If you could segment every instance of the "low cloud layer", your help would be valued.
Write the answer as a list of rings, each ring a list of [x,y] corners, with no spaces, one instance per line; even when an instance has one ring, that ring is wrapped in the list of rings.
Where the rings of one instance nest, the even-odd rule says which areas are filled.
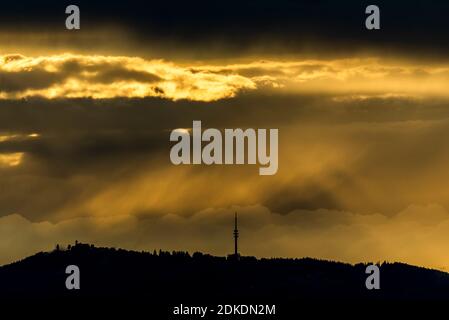
[[[141,219],[131,216],[77,218],[54,224],[46,222],[33,223],[18,215],[12,215],[0,218],[0,264],[8,263],[41,250],[52,250],[58,242],[62,246],[73,244],[76,240],[96,244],[100,246],[114,246],[137,250],[178,250],[201,251],[219,255],[231,254],[233,248],[232,230],[233,226],[233,212],[238,210],[240,225],[240,248],[242,254],[263,257],[297,257],[308,256],[326,259],[332,259],[355,263],[362,261],[401,261],[445,270],[449,262],[442,254],[449,245],[449,212],[440,206],[434,205],[422,206],[412,205],[390,217],[379,214],[363,215],[344,211],[326,210],[295,210],[286,215],[273,213],[265,207],[257,205],[245,207],[232,207],[224,209],[205,209],[189,217],[170,215]]]

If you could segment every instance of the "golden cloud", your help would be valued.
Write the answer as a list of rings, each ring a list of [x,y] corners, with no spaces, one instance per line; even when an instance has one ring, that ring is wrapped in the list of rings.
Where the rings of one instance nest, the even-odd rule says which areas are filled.
[[[429,95],[447,97],[449,93],[446,89],[449,84],[449,65],[425,65],[400,61],[392,62],[374,58],[325,60],[276,61],[272,60],[252,61],[238,64],[192,65],[178,64],[161,60],[147,60],[139,57],[68,54],[32,57],[15,54],[0,56],[0,99],[19,99],[37,96],[49,99],[58,98],[84,98],[105,99],[121,97],[130,98],[159,97],[174,100],[183,99],[206,102],[235,97],[242,90],[269,89],[300,93],[325,93],[350,95],[405,96],[417,97]]]
[[[236,73],[248,77],[259,86],[268,85],[276,89],[299,93],[322,93],[369,96],[383,97],[400,96],[414,97],[433,96],[448,97],[449,93],[446,89],[449,84],[449,65],[431,65],[408,62],[399,60],[393,61],[388,61],[378,58],[351,58],[350,59],[318,60],[282,61],[265,60],[221,66],[215,65],[198,66],[192,70],[200,72],[216,72],[222,74],[232,74]]]
[[[20,165],[21,161],[22,163],[23,153],[0,153],[0,167],[14,167]]]
[[[37,138],[40,136],[38,133],[31,133],[29,134],[0,134],[0,142],[12,141],[19,140],[25,140]]]
[[[20,55],[5,55],[0,57],[0,98],[7,99],[20,99],[29,97],[38,96],[50,99],[57,98],[85,98],[104,99],[120,97],[132,98],[161,97],[173,100],[185,99],[197,101],[212,101],[235,96],[238,91],[246,89],[255,89],[256,85],[251,79],[238,75],[225,75],[208,72],[195,72],[184,67],[160,60],[146,60],[136,57],[62,54],[50,56],[28,57]]]

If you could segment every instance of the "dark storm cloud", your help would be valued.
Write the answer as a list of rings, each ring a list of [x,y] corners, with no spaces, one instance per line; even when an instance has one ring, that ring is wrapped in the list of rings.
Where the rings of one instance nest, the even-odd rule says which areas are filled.
[[[381,30],[368,32],[365,28],[365,7],[373,3],[368,1],[292,1],[288,0],[276,1],[213,1],[201,0],[199,1],[102,1],[76,1],[81,8],[82,28],[77,35],[85,35],[102,26],[118,26],[130,32],[130,36],[141,46],[153,47],[164,46],[168,49],[190,51],[199,56],[218,54],[222,49],[235,55],[250,50],[255,46],[262,52],[280,53],[278,49],[282,47],[282,54],[302,52],[312,53],[318,49],[333,55],[345,54],[368,50],[400,51],[406,54],[423,54],[436,55],[443,58],[448,51],[449,20],[447,16],[449,5],[448,1],[376,1],[381,11]],[[22,31],[26,32],[38,30],[57,33],[64,27],[65,7],[73,2],[48,0],[24,4],[20,2],[3,3],[0,13],[1,29],[9,31]],[[71,41],[76,40],[77,36],[72,33],[65,36]],[[90,45],[101,45],[101,39],[97,38]]]
[[[0,100],[0,126],[3,131],[16,132],[36,132],[44,134],[72,134],[122,131],[135,132],[153,132],[167,131],[167,138],[171,129],[189,127],[193,120],[202,119],[205,126],[220,128],[235,127],[269,127],[301,120],[309,122],[325,124],[355,122],[383,122],[417,120],[434,120],[447,118],[449,114],[446,105],[446,100],[431,99],[424,105],[415,100],[407,98],[374,98],[350,101],[333,101],[333,96],[311,95],[247,93],[241,95],[237,98],[205,103],[182,100],[174,102],[166,99],[153,98],[141,99],[108,99],[104,100],[88,99],[57,99],[51,100],[35,98],[19,100]]]
[[[267,194],[267,198],[264,202],[265,205],[275,212],[285,214],[289,213],[296,208],[314,210],[322,208],[341,209],[341,207],[335,198],[331,190],[325,190],[322,186],[316,185],[308,185],[301,189],[292,188],[290,186],[280,190]]]
[[[16,92],[21,91],[25,89],[43,89],[64,79],[63,75],[60,74],[50,73],[43,70],[35,70],[22,73],[0,72],[0,87],[2,91],[7,92]]]
[[[449,153],[443,142],[434,138],[444,136],[449,130],[445,122],[449,117],[446,100],[419,100],[394,98],[336,101],[330,96],[303,95],[246,94],[233,99],[207,103],[158,99],[116,99],[100,100],[88,99],[50,100],[33,98],[28,100],[0,101],[0,127],[5,134],[19,136],[0,142],[0,153],[25,153],[20,167],[0,168],[0,186],[3,191],[0,197],[0,216],[17,212],[34,221],[60,219],[55,213],[63,212],[69,216],[74,207],[87,203],[106,190],[116,188],[123,199],[106,194],[105,204],[115,201],[143,201],[153,193],[162,192],[162,199],[156,200],[160,206],[121,212],[136,214],[151,212],[163,215],[169,212],[188,214],[213,206],[264,204],[276,213],[287,213],[296,209],[351,209],[361,212],[397,212],[416,198],[425,203],[432,198],[431,194],[414,195],[418,187],[408,187],[403,183],[410,172],[420,173],[420,179],[435,179],[434,174],[415,170],[432,166],[432,162],[443,164]],[[196,168],[176,167],[169,162],[170,143],[169,138],[170,131],[176,128],[188,128],[197,119],[202,120],[203,127],[228,128],[280,128],[280,172],[270,179],[260,180],[255,171],[244,169],[201,167]],[[383,193],[366,185],[366,180],[389,193],[402,189],[401,195],[386,201]],[[245,186],[249,197],[233,196],[231,191],[237,185]],[[142,194],[135,194],[148,184],[156,189]],[[129,194],[125,192],[140,179],[145,180]],[[95,213],[87,208],[76,212],[76,216]],[[169,190],[159,191],[157,186],[162,183],[170,184]],[[223,200],[223,188],[232,194]],[[39,137],[23,138],[32,133],[38,133]],[[442,204],[446,204],[442,195],[437,197]],[[405,155],[408,159],[405,165],[401,160]],[[176,201],[169,197],[178,193]],[[184,192],[174,192],[182,186]],[[324,167],[317,172],[316,166]],[[213,186],[212,181],[221,181]]]

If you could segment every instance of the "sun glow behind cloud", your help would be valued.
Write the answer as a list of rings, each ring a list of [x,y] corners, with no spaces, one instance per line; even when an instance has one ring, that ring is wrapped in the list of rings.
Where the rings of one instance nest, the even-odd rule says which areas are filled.
[[[22,163],[23,153],[7,153],[3,154],[0,154],[0,167],[14,167],[20,165],[21,161]]]
[[[18,166],[23,162],[24,152],[0,152],[0,168],[14,167]],[[40,134],[36,133],[22,134],[16,133],[12,134],[0,133],[0,143],[6,143],[10,142],[12,143],[17,142],[34,140],[40,137]]]
[[[40,137],[40,134],[36,133],[32,133],[28,134],[0,134],[0,143],[2,142],[18,140],[24,140],[36,138]]]

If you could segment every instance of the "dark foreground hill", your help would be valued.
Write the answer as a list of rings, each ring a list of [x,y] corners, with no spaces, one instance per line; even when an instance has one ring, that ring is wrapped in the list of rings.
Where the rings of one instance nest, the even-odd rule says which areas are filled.
[[[297,302],[348,301],[370,302],[374,301],[449,300],[449,274],[443,272],[397,263],[384,263],[380,266],[381,274],[381,290],[367,290],[365,286],[365,264],[354,265],[306,258],[302,259],[257,259],[253,257],[242,257],[238,260],[195,253],[192,256],[184,252],[166,252],[152,253],[128,251],[109,248],[97,248],[89,245],[79,244],[69,249],[37,254],[15,263],[0,268],[0,301],[25,300],[29,299],[43,301],[65,300],[88,301],[144,301],[146,305],[206,304],[225,303],[282,303],[293,304]],[[81,290],[66,290],[65,283],[67,276],[64,271],[68,265],[76,265],[80,268]]]

